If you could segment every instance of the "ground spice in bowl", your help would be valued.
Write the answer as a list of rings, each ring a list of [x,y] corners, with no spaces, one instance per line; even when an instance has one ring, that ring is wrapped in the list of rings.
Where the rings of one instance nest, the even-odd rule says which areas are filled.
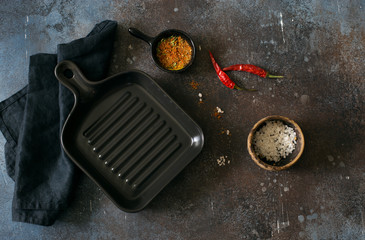
[[[190,62],[192,58],[192,48],[188,41],[180,36],[173,35],[166,38],[162,38],[158,44],[157,47],[156,55],[159,62],[162,67],[168,70],[180,70],[187,66]]]

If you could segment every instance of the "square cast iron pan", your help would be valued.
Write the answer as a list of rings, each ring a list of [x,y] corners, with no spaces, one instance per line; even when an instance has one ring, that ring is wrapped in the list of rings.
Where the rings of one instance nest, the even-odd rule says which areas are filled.
[[[70,61],[63,61],[56,66],[55,74],[59,81],[73,92],[75,99],[75,104],[64,125],[61,136],[61,142],[65,151],[72,161],[88,175],[120,209],[129,212],[140,211],[180,172],[200,153],[204,143],[204,136],[201,129],[150,77],[139,71],[131,71],[118,74],[101,81],[95,82],[88,81],[76,65]]]

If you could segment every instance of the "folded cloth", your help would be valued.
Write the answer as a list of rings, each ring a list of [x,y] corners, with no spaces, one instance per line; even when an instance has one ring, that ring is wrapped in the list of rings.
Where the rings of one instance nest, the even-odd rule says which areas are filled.
[[[28,81],[28,85],[9,98],[0,103],[0,129],[6,139],[5,150],[5,158],[7,171],[9,175],[15,182],[12,210],[13,221],[25,222],[43,225],[52,225],[61,211],[65,209],[69,203],[74,188],[76,184],[79,171],[62,149],[60,141],[60,134],[64,123],[74,103],[74,98],[71,92],[59,83],[54,74],[54,70],[57,63],[63,60],[70,60],[76,63],[88,79],[95,81],[100,80],[106,76],[117,27],[117,22],[108,20],[97,24],[85,38],[79,39],[66,44],[58,45],[57,54],[37,54],[30,57]]]

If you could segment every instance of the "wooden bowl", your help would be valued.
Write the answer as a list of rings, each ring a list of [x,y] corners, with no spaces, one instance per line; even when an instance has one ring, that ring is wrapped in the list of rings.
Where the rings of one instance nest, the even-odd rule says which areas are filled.
[[[264,169],[272,171],[278,171],[282,170],[287,169],[293,165],[298,161],[301,156],[303,152],[305,143],[304,138],[302,131],[297,123],[290,119],[289,118],[277,115],[272,115],[274,116],[269,116],[262,119],[257,122],[253,127],[248,135],[247,144],[248,151],[253,161],[259,166]],[[266,160],[266,158],[260,158],[255,151],[253,139],[256,132],[260,130],[264,126],[266,121],[271,121],[273,120],[277,120],[282,122],[286,125],[294,129],[296,133],[296,145],[294,151],[285,158],[281,158],[281,160],[277,162],[271,161]]]

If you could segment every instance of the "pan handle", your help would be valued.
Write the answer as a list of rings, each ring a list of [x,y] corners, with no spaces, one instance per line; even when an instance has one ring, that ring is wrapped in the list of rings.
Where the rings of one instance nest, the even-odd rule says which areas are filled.
[[[128,30],[130,34],[138,38],[143,40],[149,44],[151,46],[152,46],[154,38],[153,38],[149,36],[148,36],[137,29],[135,28],[129,28]]]
[[[71,61],[66,60],[57,64],[55,71],[55,75],[58,80],[65,86],[71,90],[75,96],[75,98],[81,100],[79,101],[85,102],[91,99],[95,94],[95,88],[93,82],[89,81],[83,74],[81,70],[78,68],[76,64]]]

